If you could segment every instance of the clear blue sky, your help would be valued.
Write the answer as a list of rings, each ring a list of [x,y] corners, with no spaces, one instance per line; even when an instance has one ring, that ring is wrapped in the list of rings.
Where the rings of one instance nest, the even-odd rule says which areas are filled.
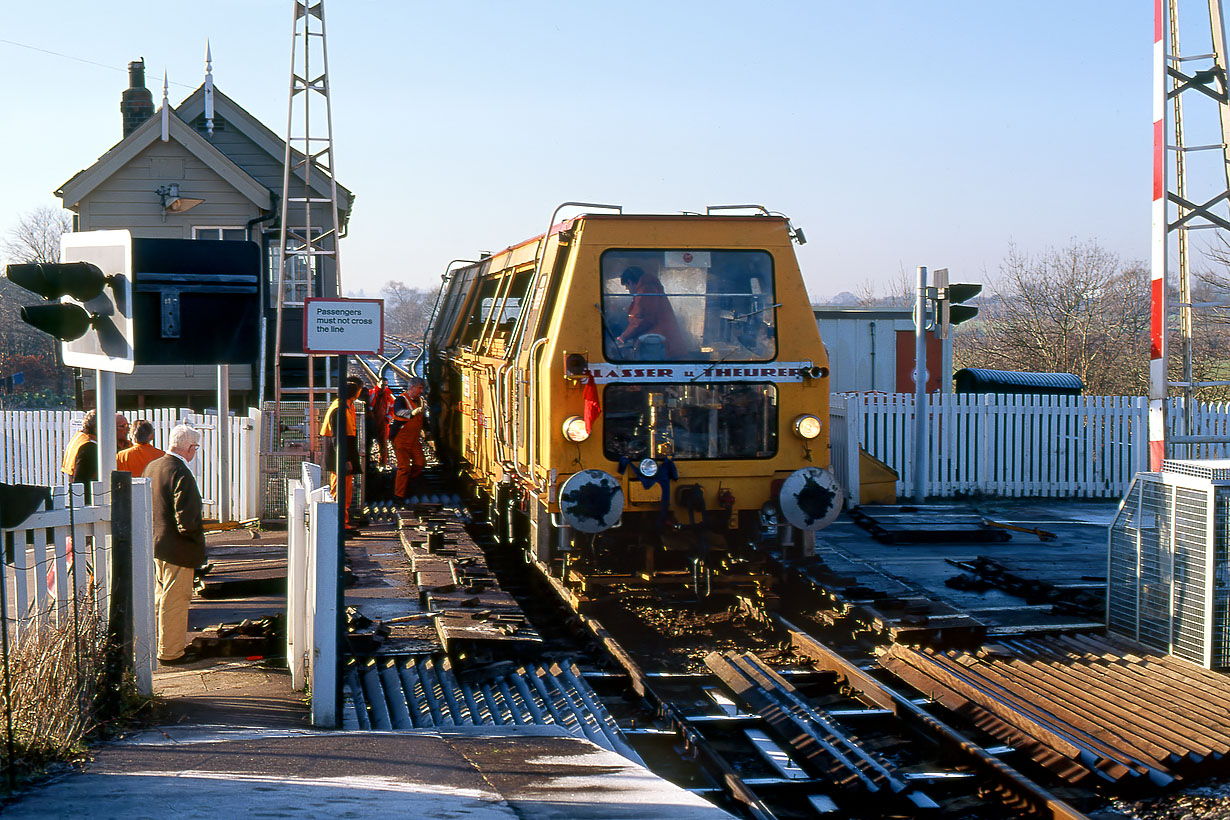
[[[374,295],[391,279],[434,289],[448,260],[508,246],[543,230],[555,205],[566,200],[618,203],[633,211],[673,212],[722,203],[760,203],[791,216],[810,241],[798,251],[813,301],[870,281],[886,284],[919,265],[950,268],[955,281],[995,272],[1011,241],[1028,252],[1090,238],[1128,258],[1145,259],[1149,248],[1152,4],[1146,1],[896,2],[625,0],[616,3],[329,0],[326,4],[338,177],[357,194],[349,235],[341,247],[345,287]],[[118,142],[126,62],[143,57],[157,104],[165,67],[175,105],[202,82],[206,37],[212,44],[216,85],[281,135],[286,119],[292,3],[288,0],[212,0],[208,3],[67,2],[11,4],[0,37],[0,142],[6,162],[0,177],[0,231],[34,206],[59,204],[50,192]]]

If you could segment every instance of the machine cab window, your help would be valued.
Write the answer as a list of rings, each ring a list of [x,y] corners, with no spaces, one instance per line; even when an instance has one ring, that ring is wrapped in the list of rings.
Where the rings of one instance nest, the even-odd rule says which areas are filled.
[[[705,362],[710,361],[767,361],[777,356],[772,257],[768,252],[755,250],[721,251],[697,250],[639,250],[611,249],[602,254],[601,267],[604,352],[607,361]]]

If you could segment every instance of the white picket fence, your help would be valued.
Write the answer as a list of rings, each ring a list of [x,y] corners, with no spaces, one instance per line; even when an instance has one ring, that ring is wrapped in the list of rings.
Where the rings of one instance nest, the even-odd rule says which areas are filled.
[[[61,467],[64,452],[70,439],[80,427],[84,411],[13,411],[0,411],[0,482],[60,487],[66,482]],[[202,448],[190,465],[203,495],[204,515],[208,518],[219,518],[220,464],[220,438],[217,413],[199,414],[187,409],[162,408],[123,412],[132,424],[140,417],[149,420],[155,427],[153,444],[165,450],[171,429],[178,423],[189,424],[202,433]],[[259,459],[261,411],[252,408],[246,416],[230,416],[229,477],[232,517],[238,521],[260,516],[262,488]]]
[[[929,398],[929,456],[927,468],[927,494],[939,497],[972,494],[1023,497],[1119,498],[1124,494],[1136,472],[1147,469],[1147,401],[1144,397],[975,395],[971,394],[930,394]],[[915,431],[914,396],[910,394],[851,394],[833,397],[831,434],[834,442],[834,468],[855,504],[858,500],[858,464],[856,454],[860,446],[898,471],[897,493],[905,496],[913,491]]]
[[[324,728],[341,726],[338,704],[341,684],[338,621],[338,509],[323,481],[321,467],[306,461],[301,466],[301,478],[287,480],[288,529],[287,657],[294,690],[309,690],[312,696],[311,725]]]
[[[69,510],[69,487],[53,488],[50,503],[14,528],[0,529],[5,556],[0,565],[0,582],[3,586],[5,627],[18,645],[44,627],[69,625],[85,611],[96,611],[104,625],[108,617],[113,581],[111,573],[112,541],[111,532],[112,508],[108,483],[95,482],[92,487],[92,505],[83,504],[83,485],[73,485],[72,510]],[[154,581],[151,494],[148,479],[133,479],[133,523],[132,588],[136,685],[141,694],[152,695],[154,613],[153,608]]]

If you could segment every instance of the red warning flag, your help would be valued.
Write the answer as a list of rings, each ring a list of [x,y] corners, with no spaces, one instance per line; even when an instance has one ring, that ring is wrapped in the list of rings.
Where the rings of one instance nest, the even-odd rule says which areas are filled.
[[[593,423],[602,412],[595,380],[591,372],[588,377],[584,390],[584,412],[583,417],[587,434],[591,432]]]

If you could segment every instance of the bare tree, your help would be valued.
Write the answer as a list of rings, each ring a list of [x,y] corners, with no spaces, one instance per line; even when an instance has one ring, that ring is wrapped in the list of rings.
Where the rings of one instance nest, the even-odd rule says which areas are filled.
[[[72,226],[71,213],[58,208],[42,206],[24,213],[0,242],[0,248],[9,262],[59,262],[61,236],[70,231]]]
[[[1033,257],[1012,246],[980,307],[979,320],[959,329],[953,349],[958,366],[979,366],[1007,370],[1074,373],[1082,379],[1089,394],[1142,394],[1148,390],[1148,347],[1149,301],[1148,272],[1141,263],[1125,263],[1095,243],[1073,241],[1068,246]]]
[[[884,288],[870,280],[865,280],[856,287],[854,293],[859,307],[911,307],[915,304],[916,284],[904,269],[899,269],[898,273]]]
[[[20,306],[38,301],[36,297],[5,279],[0,277],[0,376],[8,376],[18,372],[23,373],[28,391],[49,390],[63,394],[66,389],[67,370],[60,366],[60,348],[56,340],[35,330],[20,320]],[[34,262],[57,262],[60,258],[60,237],[71,229],[71,213],[58,208],[39,207],[23,214],[15,225],[0,240],[0,251],[9,263]],[[30,366],[31,361],[45,358],[49,353],[54,366],[45,372]]]
[[[387,333],[402,337],[407,341],[421,343],[429,321],[437,297],[437,292],[411,288],[400,282],[390,281],[384,287],[382,292],[385,302],[385,328]]]

